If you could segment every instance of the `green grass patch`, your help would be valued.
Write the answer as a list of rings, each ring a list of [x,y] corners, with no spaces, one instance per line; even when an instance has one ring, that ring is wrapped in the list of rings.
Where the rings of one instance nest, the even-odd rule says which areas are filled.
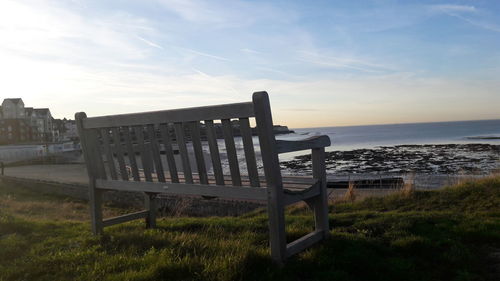
[[[330,221],[332,229],[330,239],[290,259],[283,268],[275,264],[269,258],[267,219],[265,211],[261,210],[237,218],[225,217],[191,218],[187,217],[159,218],[157,229],[145,229],[142,220],[107,228],[104,235],[98,237],[91,235],[86,217],[87,208],[77,209],[74,218],[54,214],[48,207],[46,216],[20,212],[13,202],[23,202],[23,206],[38,205],[60,207],[63,203],[84,205],[86,203],[61,196],[39,195],[10,186],[0,185],[0,280],[256,280],[499,280],[494,271],[497,260],[491,258],[492,253],[500,251],[500,177],[473,182],[469,182],[437,191],[418,191],[408,196],[394,195],[382,198],[370,198],[360,202],[331,205]],[[293,207],[287,211],[287,230],[289,241],[311,231],[313,223],[310,211],[303,207]]]

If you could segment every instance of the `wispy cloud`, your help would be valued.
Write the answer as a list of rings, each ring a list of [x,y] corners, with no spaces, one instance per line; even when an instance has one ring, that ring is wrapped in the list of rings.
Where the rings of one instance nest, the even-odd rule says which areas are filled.
[[[294,20],[298,17],[294,12],[284,7],[275,7],[270,3],[254,1],[228,0],[217,1],[199,0],[156,0],[163,8],[174,13],[184,20],[192,23],[205,25],[210,24],[210,27],[221,28],[229,25],[233,28],[251,25],[260,21],[289,22]]]
[[[450,16],[452,16],[462,20],[470,24],[483,29],[496,32],[500,32],[500,26],[490,23],[474,20],[468,18],[457,14],[450,14]]]
[[[327,55],[316,52],[308,51],[300,51],[297,60],[306,62],[322,66],[336,68],[344,68],[369,73],[378,73],[395,70],[393,68],[386,65],[375,63],[368,60],[357,58],[350,56],[343,56],[343,57]]]
[[[138,39],[144,42],[148,45],[159,49],[164,49],[163,47],[155,43],[143,38],[140,36],[136,36]]]
[[[176,47],[182,50],[186,51],[193,54],[201,56],[218,60],[223,61],[229,61],[229,59],[219,56],[206,53],[195,50],[188,48],[180,47]]]
[[[445,13],[462,12],[477,12],[477,9],[473,6],[464,5],[448,4],[440,4],[438,5],[430,5],[431,10],[445,12]]]
[[[500,32],[500,26],[495,24],[486,22],[482,20],[479,20],[468,17],[476,14],[480,11],[475,7],[473,6],[461,5],[443,4],[441,5],[430,5],[431,10],[437,12],[441,12],[449,16],[457,18],[463,21],[480,28],[487,30],[496,32]],[[465,16],[465,14],[469,14],[469,16]]]
[[[239,50],[245,53],[254,54],[263,54],[260,52],[252,49],[246,48],[244,48],[242,49]]]

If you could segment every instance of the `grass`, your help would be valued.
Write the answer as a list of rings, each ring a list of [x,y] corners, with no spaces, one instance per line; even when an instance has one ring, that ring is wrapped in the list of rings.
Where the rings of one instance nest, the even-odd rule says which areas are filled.
[[[224,217],[193,218],[187,217],[168,217],[159,220],[157,229],[145,229],[142,220],[107,228],[104,235],[97,237],[90,235],[86,203],[65,197],[35,193],[0,183],[0,280],[398,280],[497,280],[498,260],[491,257],[500,252],[500,177],[473,182],[467,182],[438,191],[419,191],[332,205],[330,219],[332,230],[329,240],[290,259],[283,268],[273,264],[269,257],[267,221],[264,209],[238,218]],[[287,239],[294,239],[312,230],[313,222],[308,210],[300,206],[287,209]],[[114,215],[128,211],[114,207],[107,207],[107,215]]]

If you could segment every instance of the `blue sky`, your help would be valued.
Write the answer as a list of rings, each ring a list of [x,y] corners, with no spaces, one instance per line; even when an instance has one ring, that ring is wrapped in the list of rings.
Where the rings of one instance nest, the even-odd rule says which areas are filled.
[[[263,90],[270,92],[275,122],[295,127],[439,121],[500,118],[500,2],[494,1],[209,1],[187,0],[99,1],[45,1],[1,0],[0,9],[0,98],[22,97],[29,106],[50,107],[55,117],[72,117],[76,111],[86,111],[88,116],[214,104],[250,100],[252,92]]]

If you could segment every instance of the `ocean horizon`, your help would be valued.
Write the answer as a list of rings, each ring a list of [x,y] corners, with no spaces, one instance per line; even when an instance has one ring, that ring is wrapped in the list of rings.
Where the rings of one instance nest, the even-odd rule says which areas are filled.
[[[328,135],[332,141],[332,145],[326,151],[362,149],[368,149],[383,146],[388,146],[412,144],[451,144],[480,143],[500,145],[500,119],[493,119],[491,120],[451,121],[443,122],[409,123],[370,125],[338,126],[306,128],[291,129],[296,133],[278,136],[279,139],[290,139],[301,138],[305,136],[322,135]]]

